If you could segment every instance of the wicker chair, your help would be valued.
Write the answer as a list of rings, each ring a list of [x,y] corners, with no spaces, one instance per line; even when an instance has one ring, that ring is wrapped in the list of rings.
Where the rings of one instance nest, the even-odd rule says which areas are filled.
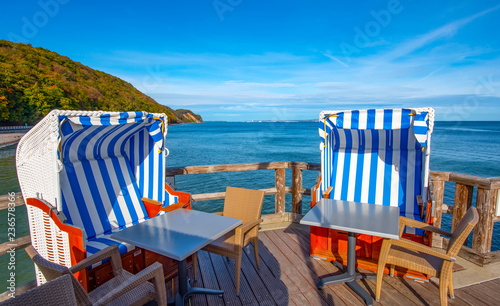
[[[49,281],[53,280],[63,275],[70,275],[73,284],[73,288],[78,305],[142,305],[150,301],[155,300],[161,305],[166,305],[167,301],[162,265],[157,262],[151,265],[134,275],[122,269],[122,264],[119,251],[116,245],[110,246],[104,249],[73,266],[69,268],[61,265],[56,264],[45,259],[30,245],[25,250],[35,263],[45,278]],[[114,275],[113,278],[88,294],[73,275],[73,273],[77,272],[105,259],[110,259]],[[151,279],[153,283],[147,282]]]
[[[406,225],[408,226],[420,228],[450,237],[448,247],[446,253],[441,253],[427,246],[404,239],[397,240],[389,239],[384,239],[380,253],[380,258],[378,264],[376,288],[376,300],[379,301],[381,292],[382,278],[386,263],[390,265],[390,275],[394,276],[394,267],[399,266],[430,275],[439,278],[440,301],[442,305],[447,305],[447,291],[449,290],[450,297],[454,298],[452,275],[452,270],[453,264],[460,249],[474,227],[478,223],[479,217],[475,207],[471,207],[464,216],[452,233],[448,232],[436,227],[404,217],[400,217],[400,237]]]
[[[15,296],[15,298],[10,298],[0,304],[3,306],[16,306],[39,305],[51,306],[70,305],[76,305],[76,299],[73,287],[71,275],[63,275],[47,283],[43,284],[28,291]]]
[[[264,191],[246,189],[231,187],[227,186],[223,212],[215,214],[242,220],[243,224],[234,230],[230,232],[203,248],[205,251],[221,255],[235,260],[235,274],[236,294],[239,295],[240,283],[242,248],[251,242],[253,242],[256,265],[260,268],[258,249],[258,235],[259,225],[262,221],[260,218],[264,195]],[[195,252],[193,260],[193,266],[195,277],[197,276],[197,256]]]

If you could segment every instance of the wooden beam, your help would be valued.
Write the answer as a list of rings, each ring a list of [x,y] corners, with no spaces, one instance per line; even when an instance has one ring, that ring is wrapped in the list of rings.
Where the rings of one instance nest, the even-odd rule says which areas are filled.
[[[465,214],[468,209],[472,204],[473,186],[464,185],[456,182],[455,193],[454,204],[452,224],[451,230],[453,231]]]
[[[454,172],[450,174],[449,181],[452,181],[457,183],[458,184],[464,185],[473,186],[485,189],[491,189],[491,183],[489,179],[487,178],[472,175],[459,173],[454,173]]]
[[[493,177],[489,178],[491,185],[491,189],[500,189],[500,177]]]
[[[280,169],[276,169],[275,172],[275,187],[277,191],[277,192],[275,196],[275,213],[284,213],[285,211],[285,177],[286,171],[285,173],[286,168],[282,168]]]
[[[8,208],[8,204],[12,202],[12,196],[10,196],[7,194],[8,195],[4,195],[0,196],[0,210],[2,210]],[[15,206],[19,206],[24,205],[24,201],[23,197],[21,193],[15,193],[14,196],[14,200]]]
[[[193,174],[225,172],[246,171],[261,170],[276,169],[287,168],[291,168],[295,167],[303,170],[320,171],[321,166],[317,163],[293,162],[284,161],[280,162],[254,163],[232,164],[208,165],[196,166],[192,166],[169,168],[166,169],[166,176]]]
[[[302,182],[303,184],[302,175],[302,169],[301,169],[295,164],[293,165],[292,166],[292,213],[302,214]]]
[[[294,213],[288,213],[288,218],[290,222],[295,223],[300,223],[300,221],[304,216],[305,215]]]
[[[442,216],[443,210],[443,200],[444,196],[445,180],[433,180],[433,196],[435,205],[434,210],[434,216],[433,225],[441,229]],[[441,236],[432,234],[432,245],[434,246],[441,245],[442,241]]]
[[[215,193],[214,193],[192,194],[191,196],[194,201],[206,201],[211,200],[224,199],[225,197],[225,192],[217,192]],[[265,192],[265,195],[274,195],[278,192],[276,188],[266,188],[264,189],[257,189]],[[291,193],[291,187],[285,187],[285,192],[287,193]]]
[[[212,193],[192,194],[191,196],[194,201],[206,201],[211,200],[224,199],[225,197],[225,192],[214,192],[216,193]],[[276,188],[265,188],[263,189],[258,189],[265,192],[265,195],[274,195],[278,192]],[[300,192],[304,195],[309,195],[311,194],[311,190],[309,189],[302,189]],[[292,188],[288,186],[285,186],[285,193],[290,193],[292,192]]]
[[[321,169],[321,164],[317,163],[296,162],[295,162],[289,162],[289,167],[293,169],[293,168],[297,168],[303,170],[320,171]]]
[[[270,214],[262,215],[261,217],[263,221],[262,224],[265,225],[276,223],[286,222],[290,221],[288,219],[287,213],[278,213],[274,214]]]
[[[267,163],[255,163],[233,164],[212,165],[194,166],[171,168],[166,168],[166,176],[181,175],[190,174],[213,173],[224,172],[247,171],[257,170],[280,169],[290,168],[290,162],[269,162]]]
[[[479,222],[475,227],[473,231],[472,249],[482,254],[490,252],[492,240],[495,212],[496,199],[495,190],[483,190],[482,188],[478,188],[477,193],[476,206],[479,216]]]
[[[11,248],[15,248],[17,250],[23,249],[24,248],[31,244],[30,234],[29,235],[18,238],[11,242],[7,242],[0,244],[0,256],[7,254],[7,253]]]
[[[435,203],[435,207],[434,226],[441,228],[441,224],[443,209],[443,203],[444,195],[445,181],[443,180],[441,181],[433,181],[433,196]]]
[[[450,176],[451,172],[435,171],[430,171],[430,176],[433,182],[434,181],[449,181]]]

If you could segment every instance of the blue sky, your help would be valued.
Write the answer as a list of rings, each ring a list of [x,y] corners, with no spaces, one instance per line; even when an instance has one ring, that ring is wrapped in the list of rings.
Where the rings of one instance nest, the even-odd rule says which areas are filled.
[[[0,2],[0,38],[24,42],[51,50],[96,69],[124,79],[160,103],[175,108],[186,108],[202,115],[205,120],[283,120],[314,119],[324,110],[433,106],[438,120],[500,120],[500,6],[498,1],[426,1],[422,0],[344,1],[183,0],[141,1],[110,0],[106,1],[49,0],[31,1],[4,1]]]

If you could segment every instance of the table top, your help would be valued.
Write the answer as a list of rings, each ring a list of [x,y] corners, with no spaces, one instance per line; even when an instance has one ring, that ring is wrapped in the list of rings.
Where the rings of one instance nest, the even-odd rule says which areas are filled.
[[[399,207],[395,207],[355,202],[327,199],[321,199],[302,219],[300,222],[302,224],[340,230],[362,234],[372,235],[386,238],[399,239]]]
[[[181,208],[158,216],[112,234],[111,238],[129,243],[174,259],[180,261],[184,259],[238,226],[242,224],[242,220],[221,216],[199,211],[184,209]]]

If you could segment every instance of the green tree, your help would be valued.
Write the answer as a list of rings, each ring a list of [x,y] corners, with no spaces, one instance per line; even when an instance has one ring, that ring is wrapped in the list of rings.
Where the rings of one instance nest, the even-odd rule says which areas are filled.
[[[201,117],[188,110],[177,112],[166,106],[159,104],[151,98],[143,94],[127,82],[101,71],[94,70],[68,58],[40,47],[34,48],[31,45],[0,40],[0,124],[28,123],[34,124],[53,109],[105,110],[116,111],[131,111],[142,110],[156,113],[161,112],[166,113],[170,123],[182,122],[201,121]]]

